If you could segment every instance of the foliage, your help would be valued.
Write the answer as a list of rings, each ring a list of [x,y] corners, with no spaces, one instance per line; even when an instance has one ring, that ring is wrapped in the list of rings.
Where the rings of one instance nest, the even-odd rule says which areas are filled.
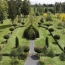
[[[54,35],[54,39],[59,40],[60,38],[60,36],[58,35]]]
[[[65,22],[65,14],[63,12],[61,15],[60,13],[60,18],[62,22]]]
[[[8,8],[7,1],[5,0],[4,1],[0,0],[0,21],[1,21],[7,18],[8,14],[7,16]]]
[[[40,22],[43,23],[44,21],[43,17],[42,19],[41,17]]]
[[[28,46],[24,46],[22,47],[24,52],[28,52],[29,51],[29,47]]]
[[[42,52],[42,48],[40,47],[36,47],[34,48],[35,52],[40,53]]]
[[[52,58],[54,57],[54,52],[51,50],[50,50],[47,55]]]
[[[39,16],[40,15],[38,11],[34,14],[37,16]]]
[[[24,0],[22,3],[21,12],[24,16],[28,15],[30,13],[31,7],[30,9],[30,4],[29,0]]]
[[[9,39],[10,35],[9,37],[9,34],[5,34],[3,37],[5,38],[3,39]]]
[[[19,45],[19,41],[17,36],[15,39],[15,47],[17,48]]]
[[[44,17],[46,18],[47,17],[47,13],[44,13],[43,16]]]
[[[45,45],[42,50],[42,52],[45,56],[46,55],[48,54],[48,50],[46,45]]]
[[[30,25],[27,29],[26,28],[23,34],[23,37],[29,40],[29,39],[32,40],[39,37],[39,33],[37,29],[36,31],[36,27],[35,29],[34,26]]]
[[[11,28],[8,30],[13,31],[14,31],[14,28]]]
[[[47,38],[46,36],[45,43],[48,49],[49,45],[48,36]]]
[[[16,49],[13,49],[10,53],[10,57],[13,59],[17,57],[18,53]]]
[[[9,5],[8,12],[9,16],[8,16],[12,21],[12,26],[14,23],[14,19],[16,18],[17,14],[17,6],[16,1],[11,0],[9,1],[8,2],[8,7]]]
[[[46,21],[52,21],[52,16],[50,12],[48,12],[46,17]]]
[[[61,53],[59,57],[61,61],[65,61],[65,53]]]
[[[55,30],[53,28],[49,28],[49,32],[53,32]]]

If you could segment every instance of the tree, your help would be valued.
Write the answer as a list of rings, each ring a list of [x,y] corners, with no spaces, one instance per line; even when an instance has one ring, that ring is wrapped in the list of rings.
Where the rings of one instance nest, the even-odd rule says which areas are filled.
[[[29,0],[24,0],[22,3],[21,13],[25,16],[24,17],[29,14],[31,9]]]
[[[16,49],[13,49],[10,54],[10,58],[12,58],[13,63],[12,64],[14,65],[16,63],[14,63],[16,58],[18,55],[18,53]]]
[[[48,39],[48,38],[47,36],[45,42],[45,43],[48,49],[49,46]]]
[[[19,24],[21,21],[21,12],[22,0],[16,0],[17,2],[17,8],[18,20]]]
[[[14,23],[14,19],[16,18],[17,14],[17,6],[16,1],[12,0],[11,0],[9,1],[8,2],[8,7],[9,5],[8,11],[9,17],[12,21],[12,26]]]
[[[19,45],[19,41],[17,36],[15,39],[15,47],[17,48]]]
[[[5,0],[4,1],[0,0],[0,23],[3,23],[3,20],[7,17],[7,13],[8,9],[7,1]]]

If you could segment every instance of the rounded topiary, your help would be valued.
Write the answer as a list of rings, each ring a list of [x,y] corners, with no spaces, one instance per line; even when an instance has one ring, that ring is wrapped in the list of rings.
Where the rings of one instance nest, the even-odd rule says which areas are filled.
[[[8,40],[10,36],[11,35],[7,34],[2,37],[5,39],[6,39],[6,43],[7,43],[7,39]]]
[[[48,27],[51,25],[48,24],[44,24]]]
[[[10,28],[9,30],[11,31],[11,35],[13,30],[14,32],[14,28]]]
[[[21,24],[24,25],[26,23],[22,22]]]
[[[65,53],[61,53],[59,57],[61,61],[65,61]]]
[[[28,52],[29,51],[29,47],[27,46],[23,46],[23,50],[24,52]]]
[[[38,22],[38,25],[41,25],[41,22]]]
[[[34,48],[35,52],[40,53],[42,52],[42,48],[38,47],[36,47]]]
[[[55,30],[53,28],[49,28],[49,32],[53,32]]]
[[[60,38],[60,36],[58,35],[54,35],[54,39],[59,40]]]
[[[13,24],[13,26],[17,26],[17,24]]]
[[[43,18],[41,18],[40,21],[42,24],[44,22]]]
[[[12,31],[15,29],[13,28],[8,29],[11,31]]]

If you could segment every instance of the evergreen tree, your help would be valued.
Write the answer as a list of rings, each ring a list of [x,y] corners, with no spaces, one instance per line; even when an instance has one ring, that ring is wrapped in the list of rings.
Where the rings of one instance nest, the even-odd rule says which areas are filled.
[[[22,3],[21,13],[25,16],[24,17],[30,13],[31,8],[29,0],[24,0]]]
[[[3,23],[3,21],[6,17],[7,18],[8,7],[7,2],[6,0],[2,1],[3,0],[0,0],[0,23]]]
[[[16,18],[17,14],[17,6],[16,1],[12,0],[11,0],[9,1],[8,2],[8,7],[9,5],[8,11],[9,17],[12,21],[12,26],[14,23],[14,19]]]
[[[48,38],[47,36],[45,42],[45,43],[48,49],[49,46],[48,39]]]
[[[17,48],[19,45],[19,41],[17,36],[15,42],[16,42],[15,47]]]

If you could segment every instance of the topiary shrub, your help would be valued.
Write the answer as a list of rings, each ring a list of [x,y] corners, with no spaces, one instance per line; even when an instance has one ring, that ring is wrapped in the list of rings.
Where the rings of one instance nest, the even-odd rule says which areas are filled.
[[[22,22],[21,24],[24,25],[26,23]]]
[[[54,35],[54,39],[59,40],[60,38],[60,36],[58,35]]]
[[[42,48],[38,47],[36,47],[34,48],[35,52],[40,53],[42,52]]]
[[[36,27],[35,29],[31,24],[24,32],[23,34],[23,38],[26,38],[28,40],[34,40],[35,38],[39,38],[39,33],[37,29],[36,31]]]
[[[14,30],[14,28],[10,28],[9,30],[11,31],[11,35]]]
[[[49,28],[49,32],[53,32],[55,30],[53,28]]]
[[[44,22],[43,18],[41,18],[40,21],[42,24]]]
[[[19,41],[17,36],[15,39],[15,47],[17,48],[19,45]]]
[[[17,24],[13,24],[14,28],[16,29]]]
[[[48,37],[46,37],[45,42],[45,43],[48,49],[49,46],[48,39]]]
[[[39,27],[41,24],[41,22],[38,22]]]
[[[48,56],[52,58],[55,56],[53,51],[51,50],[50,50],[47,55]]]
[[[29,47],[28,46],[24,46],[22,47],[24,52],[28,52],[29,51]]]
[[[61,53],[59,56],[59,57],[61,61],[65,61],[65,53]]]
[[[6,43],[7,43],[10,36],[11,35],[7,34],[2,37],[5,39],[6,39]]]

